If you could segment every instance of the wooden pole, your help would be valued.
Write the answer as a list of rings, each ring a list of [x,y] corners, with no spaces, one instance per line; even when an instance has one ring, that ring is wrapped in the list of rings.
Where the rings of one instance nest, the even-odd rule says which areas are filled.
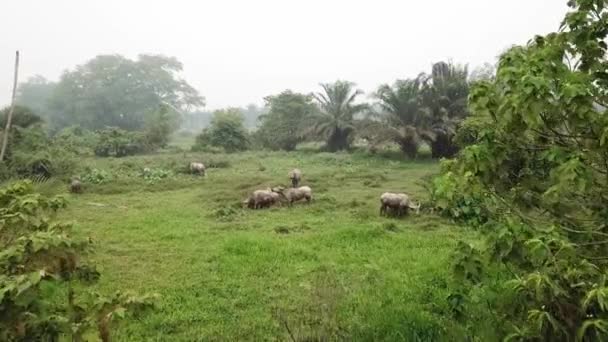
[[[19,56],[19,51],[16,51],[13,88],[11,103],[10,109],[8,115],[5,129],[3,133],[3,137],[2,146],[0,152],[0,162],[3,162],[7,146],[10,129],[11,125],[12,117],[14,109],[16,96],[16,91],[18,80]]]

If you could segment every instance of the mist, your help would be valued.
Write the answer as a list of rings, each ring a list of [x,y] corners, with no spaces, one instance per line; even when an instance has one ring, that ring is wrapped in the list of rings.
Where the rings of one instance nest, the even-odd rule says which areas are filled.
[[[414,77],[437,61],[446,60],[469,64],[470,69],[487,62],[494,63],[498,54],[513,44],[523,44],[533,35],[556,30],[567,8],[564,1],[540,0],[489,1],[485,0],[427,2],[381,1],[340,1],[324,2],[315,0],[304,3],[287,2],[278,0],[205,2],[177,1],[129,2],[114,0],[99,2],[87,2],[70,0],[46,1],[4,1],[0,4],[2,40],[0,48],[0,105],[9,104],[15,49],[21,52],[20,81],[36,74],[56,82],[63,71],[84,63],[98,55],[117,54],[133,59],[140,54],[159,54],[176,57],[185,66],[180,75],[206,99],[206,111],[230,106],[244,107],[252,103],[262,107],[264,97],[288,89],[306,93],[318,90],[318,83],[343,79],[355,82],[358,87],[369,93],[379,85],[400,78]]]

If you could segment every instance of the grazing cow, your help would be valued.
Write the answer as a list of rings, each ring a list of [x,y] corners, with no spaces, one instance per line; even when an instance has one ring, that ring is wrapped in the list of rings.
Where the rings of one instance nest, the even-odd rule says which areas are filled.
[[[80,177],[73,177],[70,182],[69,189],[71,193],[82,193],[82,184],[79,178]]]
[[[205,172],[206,170],[204,164],[199,162],[191,162],[190,165],[190,172],[194,174],[199,174],[197,175],[205,176]]]
[[[420,204],[414,205],[408,195],[401,193],[392,193],[386,192],[381,195],[380,200],[381,204],[380,209],[380,215],[389,215],[391,211],[396,216],[401,216],[407,214],[409,209],[413,209],[416,210],[416,214],[419,214]]]
[[[256,209],[267,208],[279,202],[279,194],[273,192],[269,189],[264,190],[257,190],[253,192],[251,196],[246,199],[243,203],[246,206],[251,209]]]
[[[290,206],[295,202],[304,199],[309,203],[311,202],[312,198],[312,189],[307,186],[303,186],[298,188],[290,188],[286,189],[282,187],[277,187],[272,189],[272,191],[279,194],[284,198],[285,198]]]

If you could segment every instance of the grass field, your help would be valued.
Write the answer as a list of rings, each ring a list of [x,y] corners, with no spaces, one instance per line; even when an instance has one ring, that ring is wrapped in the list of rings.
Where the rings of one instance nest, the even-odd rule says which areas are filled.
[[[357,154],[249,152],[231,155],[164,154],[118,159],[91,159],[82,161],[87,166],[107,170],[116,176],[106,184],[88,185],[83,195],[69,195],[70,205],[60,218],[75,220],[78,232],[92,237],[96,244],[95,260],[103,274],[99,289],[109,292],[119,289],[159,293],[161,297],[156,310],[138,320],[123,323],[114,335],[117,341],[353,340],[376,341],[402,340],[411,341],[462,340],[464,330],[449,318],[446,300],[450,252],[458,239],[475,240],[474,234],[429,214],[396,219],[378,217],[379,196],[384,190],[405,191],[422,200],[425,194],[421,181],[438,170],[438,165],[432,161],[409,162]],[[313,203],[255,211],[241,208],[240,203],[252,190],[288,183],[287,171],[298,166],[304,171],[303,184],[312,186],[315,197]],[[200,160],[211,166],[205,179],[179,173],[153,183],[135,176],[136,170],[146,167],[178,170],[192,160]],[[64,191],[62,186],[47,191]]]

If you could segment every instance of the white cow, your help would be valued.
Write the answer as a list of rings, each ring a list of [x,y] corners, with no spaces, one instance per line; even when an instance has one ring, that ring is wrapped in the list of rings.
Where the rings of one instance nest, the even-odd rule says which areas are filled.
[[[205,169],[206,171],[204,164],[199,162],[191,162],[190,165],[190,171],[191,173],[200,175],[204,176],[205,174]]]

